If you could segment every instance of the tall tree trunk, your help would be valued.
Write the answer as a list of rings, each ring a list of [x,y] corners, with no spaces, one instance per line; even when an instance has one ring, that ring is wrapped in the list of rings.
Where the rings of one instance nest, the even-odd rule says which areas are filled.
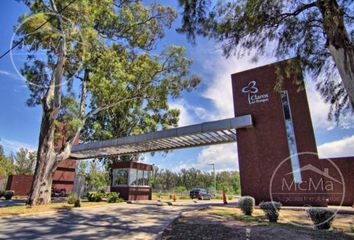
[[[327,42],[329,51],[333,58],[338,70],[342,80],[344,86],[352,104],[354,107],[354,46],[350,39],[345,27],[344,22],[343,14],[336,0],[325,0],[319,2],[319,7],[321,11],[323,18],[323,24],[327,37]]]
[[[41,205],[50,203],[51,199],[51,194],[53,173],[55,170],[57,165],[56,160],[54,136],[55,125],[54,124],[53,111],[50,111],[43,109],[43,113],[40,132],[38,152],[37,153],[37,162],[33,181],[31,190],[30,195],[28,199],[28,204],[32,205]]]
[[[42,109],[43,109],[38,148],[37,155],[37,163],[30,193],[27,203],[32,206],[37,205],[42,205],[50,203],[51,197],[52,180],[59,161],[68,158],[70,148],[65,148],[65,154],[57,154],[55,150],[55,140],[54,136],[55,130],[55,123],[61,104],[61,88],[63,72],[66,59],[65,54],[65,40],[62,36],[59,47],[58,58],[49,87],[42,101]]]

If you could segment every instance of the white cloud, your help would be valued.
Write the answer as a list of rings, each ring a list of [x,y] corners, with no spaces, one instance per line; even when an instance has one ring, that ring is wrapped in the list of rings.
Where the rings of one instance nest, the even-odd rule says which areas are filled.
[[[170,108],[180,109],[179,121],[178,126],[185,126],[190,125],[196,123],[194,118],[193,115],[193,109],[182,99],[174,101],[170,103],[169,104]]]
[[[267,55],[259,57],[257,62],[252,62],[252,55],[239,58],[236,56],[232,56],[227,59],[222,53],[222,51],[215,49],[211,51],[213,55],[212,57],[204,58],[203,66],[205,71],[209,72],[212,76],[211,79],[202,79],[206,81],[207,89],[201,93],[201,96],[212,101],[212,102],[216,110],[205,110],[209,113],[204,115],[210,118],[206,120],[218,120],[224,118],[230,118],[234,116],[234,110],[231,79],[231,74],[253,68],[274,62],[275,59]],[[204,49],[210,53],[210,47]]]
[[[318,151],[320,158],[342,157],[354,156],[354,135],[352,136],[343,138],[343,139],[338,140],[322,144],[322,145],[318,146]]]
[[[327,117],[329,112],[330,105],[324,102],[319,93],[315,87],[315,82],[307,80],[306,83],[306,91],[308,99],[311,116],[313,125],[315,129],[319,130],[323,129],[330,130],[336,127],[344,128],[348,129],[354,127],[354,116],[350,114],[350,113],[346,115],[341,117],[338,126],[334,121],[329,121]]]
[[[9,153],[14,152],[14,153],[20,149],[21,148],[26,148],[30,151],[34,151],[38,149],[35,148],[37,147],[30,144],[23,142],[14,140],[4,139],[6,138],[1,138],[0,141],[0,146],[1,144],[4,148],[5,152]]]
[[[239,58],[236,56],[232,56],[227,59],[223,56],[221,51],[215,48],[210,50],[210,47],[203,47],[207,53],[201,52],[196,58],[204,59],[203,62],[204,71],[208,72],[211,76],[210,79],[203,79],[207,87],[206,90],[201,93],[201,96],[212,101],[215,108],[209,109],[200,108],[194,110],[197,116],[207,121],[233,117],[234,115],[234,111],[231,80],[231,74],[275,62],[276,58],[272,57],[268,54],[258,57],[258,62],[252,62],[252,54]],[[315,129],[319,129],[330,130],[336,127],[345,128],[354,128],[354,116],[349,113],[345,116],[342,116],[338,125],[334,121],[329,121],[327,117],[330,105],[324,102],[319,93],[315,88],[315,83],[306,76],[306,88],[313,124]]]
[[[215,163],[215,168],[217,171],[228,170],[238,170],[239,168],[238,162],[237,145],[234,143],[230,144],[226,144],[210,146],[206,147],[198,154],[197,161],[195,165],[196,168],[206,170],[210,170],[211,168],[210,163]]]
[[[10,72],[2,70],[0,70],[0,74],[8,76],[12,75],[11,74]]]

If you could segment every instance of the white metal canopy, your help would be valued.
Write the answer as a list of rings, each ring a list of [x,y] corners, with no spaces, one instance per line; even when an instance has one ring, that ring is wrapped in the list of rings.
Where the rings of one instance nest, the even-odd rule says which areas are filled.
[[[73,146],[71,157],[77,159],[83,159],[103,157],[141,153],[176,149],[218,144],[234,142],[236,141],[236,129],[253,127],[251,115],[245,115],[238,117],[203,123],[199,124],[153,132],[134,136],[130,136],[114,139],[80,144]]]

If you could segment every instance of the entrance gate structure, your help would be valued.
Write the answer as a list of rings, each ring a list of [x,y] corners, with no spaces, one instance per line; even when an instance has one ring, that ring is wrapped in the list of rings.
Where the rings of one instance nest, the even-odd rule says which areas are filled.
[[[316,144],[305,90],[299,92],[299,86],[303,86],[303,79],[300,66],[295,58],[238,73],[232,75],[233,101],[236,117],[227,119],[132,136],[109,140],[79,144],[73,147],[71,157],[75,159],[83,159],[151,152],[226,143],[237,142],[242,195],[249,195],[255,197],[257,203],[264,201],[275,200],[280,201],[285,205],[311,205],[324,206],[331,204],[353,205],[354,199],[354,157],[339,158],[324,160],[318,158]],[[289,74],[280,72],[289,66],[298,70]],[[282,91],[275,91],[275,85],[282,82]]]

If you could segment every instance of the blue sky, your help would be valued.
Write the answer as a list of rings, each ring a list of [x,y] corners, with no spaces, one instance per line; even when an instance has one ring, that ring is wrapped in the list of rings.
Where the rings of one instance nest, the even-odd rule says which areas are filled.
[[[167,31],[166,36],[159,44],[159,48],[171,44],[185,46],[189,57],[193,59],[192,71],[202,77],[202,82],[196,91],[185,94],[180,98],[170,103],[172,107],[179,108],[181,112],[180,126],[226,118],[233,117],[233,109],[231,89],[231,74],[237,72],[276,61],[270,54],[260,57],[258,63],[251,63],[249,56],[239,59],[233,56],[228,59],[222,56],[220,46],[213,41],[199,38],[196,45],[191,45],[184,35],[177,34],[174,29],[179,25],[179,21],[175,22],[173,29]],[[27,107],[25,102],[30,93],[16,71],[8,54],[6,57],[0,60],[0,111],[0,142],[8,153],[22,147],[37,149],[41,112],[41,107],[31,108]],[[310,79],[305,79],[315,133],[320,157],[354,156],[354,116],[344,116],[338,126],[334,123],[327,121],[328,106],[321,100]],[[231,170],[238,169],[237,154],[237,144],[228,144],[223,145],[177,150],[166,155],[158,153],[153,156],[145,155],[145,162],[152,163],[166,169],[177,170],[183,168],[195,167],[208,171],[212,168],[207,164],[215,161],[217,170]],[[0,17],[0,53],[5,52],[10,46],[14,28],[18,18],[26,9],[23,5],[13,0],[5,0],[1,2]],[[173,1],[160,1],[169,4]]]

